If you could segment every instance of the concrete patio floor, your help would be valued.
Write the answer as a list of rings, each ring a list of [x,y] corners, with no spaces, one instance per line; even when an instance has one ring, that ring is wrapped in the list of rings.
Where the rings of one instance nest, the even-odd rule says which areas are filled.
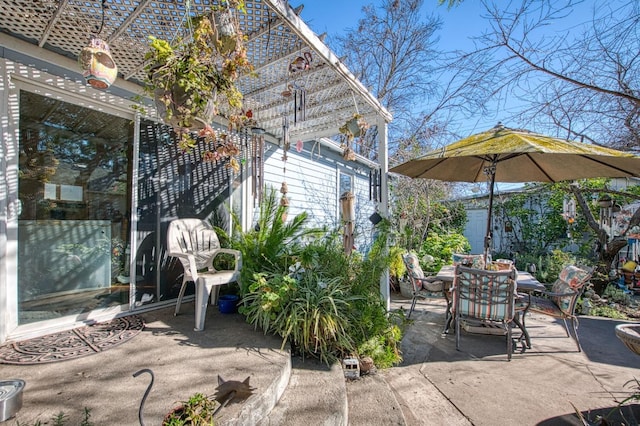
[[[525,425],[580,424],[573,412],[573,406],[582,411],[611,407],[635,389],[625,383],[640,377],[640,357],[631,352],[615,337],[614,328],[619,321],[581,316],[579,330],[584,352],[578,354],[573,340],[565,337],[563,325],[541,316],[531,316],[526,320],[534,345],[524,353],[515,352],[510,362],[506,361],[504,337],[463,334],[460,351],[456,351],[454,334],[442,337],[441,332],[444,321],[444,300],[434,299],[418,303],[402,344],[404,360],[401,365],[346,383],[339,368],[326,368],[313,361],[294,359],[294,369],[288,351],[280,350],[280,340],[255,330],[238,314],[225,315],[212,308],[208,309],[205,332],[193,332],[193,303],[185,303],[182,316],[174,317],[171,307],[141,314],[147,327],[130,341],[104,352],[78,359],[36,366],[0,365],[0,380],[21,379],[26,381],[22,408],[16,417],[0,424],[30,426],[39,420],[45,424],[61,410],[68,416],[67,425],[79,425],[84,407],[91,409],[91,420],[94,425],[138,425],[138,406],[149,382],[149,375],[131,376],[137,371],[148,367],[155,373],[155,383],[145,405],[145,425],[160,425],[163,417],[178,402],[197,392],[214,395],[219,375],[228,380],[244,380],[247,376],[256,391],[248,400],[231,404],[220,411],[216,424],[268,425],[379,425],[394,424],[417,425]],[[409,308],[411,301],[394,294],[392,309]],[[277,418],[268,419],[267,415],[282,393],[285,408],[277,406]],[[307,408],[294,416],[289,411],[303,406]],[[311,415],[326,410],[328,415]]]

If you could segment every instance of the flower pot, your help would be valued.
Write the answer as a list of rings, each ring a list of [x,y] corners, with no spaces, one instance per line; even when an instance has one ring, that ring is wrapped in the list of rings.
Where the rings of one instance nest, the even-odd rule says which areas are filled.
[[[345,124],[347,124],[347,128],[351,134],[355,137],[359,137],[361,134],[361,130],[358,122],[358,118],[354,117],[353,117]]]
[[[219,311],[224,314],[231,314],[237,312],[237,304],[240,298],[236,295],[223,295],[219,297],[218,304]]]
[[[112,58],[108,44],[102,40],[97,38],[92,38],[88,46],[84,47],[78,57],[79,64],[82,70],[82,74],[85,78],[88,84],[97,89],[105,89],[111,86],[117,78],[117,67]]]
[[[236,50],[238,36],[234,18],[231,10],[227,9],[226,10],[218,11],[213,13],[213,17],[215,36],[215,46],[219,53],[226,55]]]
[[[178,127],[194,129],[202,129],[207,124],[211,123],[215,114],[216,110],[215,106],[216,92],[213,93],[212,97],[208,102],[205,108],[196,108],[190,105],[190,96],[183,88],[176,84],[169,90],[156,89],[154,92],[156,108],[159,115],[163,117],[165,122],[174,127]]]

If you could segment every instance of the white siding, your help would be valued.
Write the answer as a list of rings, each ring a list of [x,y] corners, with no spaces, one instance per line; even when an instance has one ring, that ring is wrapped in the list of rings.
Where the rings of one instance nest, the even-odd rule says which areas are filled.
[[[303,211],[308,212],[311,226],[327,226],[334,229],[340,226],[338,172],[353,175],[353,192],[356,197],[356,245],[359,250],[367,249],[370,243],[372,225],[368,218],[375,210],[375,203],[369,200],[369,168],[362,164],[343,160],[339,154],[324,147],[319,150],[313,141],[305,142],[305,149],[299,153],[293,148],[287,152],[286,173],[284,170],[285,164],[282,159],[283,150],[277,146],[267,144],[265,151],[264,181],[267,188],[272,187],[279,193],[283,181],[287,181],[289,205],[289,217],[293,217]]]

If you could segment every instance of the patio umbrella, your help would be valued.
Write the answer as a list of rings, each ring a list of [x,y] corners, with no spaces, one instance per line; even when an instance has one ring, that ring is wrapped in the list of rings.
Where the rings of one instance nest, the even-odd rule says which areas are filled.
[[[420,178],[459,182],[489,182],[489,209],[485,242],[485,260],[490,246],[493,198],[495,182],[553,182],[600,177],[640,177],[640,157],[619,151],[579,142],[563,140],[523,130],[506,128],[500,124],[490,130],[462,139],[439,149],[433,150],[420,157],[391,168],[390,172],[402,174],[414,178]]]

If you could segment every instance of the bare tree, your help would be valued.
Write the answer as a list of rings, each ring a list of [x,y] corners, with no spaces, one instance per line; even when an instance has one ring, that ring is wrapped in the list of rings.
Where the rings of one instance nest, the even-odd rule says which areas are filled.
[[[437,42],[436,33],[442,23],[436,18],[422,13],[423,0],[382,0],[378,9],[372,5],[363,7],[363,16],[358,22],[357,28],[351,29],[343,36],[338,38],[338,50],[345,55],[347,63],[359,78],[394,116],[394,120],[390,127],[391,139],[396,139],[412,122],[415,112],[415,106],[429,97],[434,92],[436,84],[432,70],[438,53],[435,48]]]
[[[464,85],[460,95],[467,103],[497,102],[503,107],[507,99],[517,99],[520,110],[503,119],[517,122],[519,127],[530,127],[556,133],[562,138],[587,140],[597,144],[624,149],[640,149],[640,70],[639,3],[634,0],[617,0],[606,2],[594,2],[591,21],[583,24],[576,22],[574,26],[562,32],[553,32],[548,29],[558,27],[560,20],[565,22],[586,6],[582,0],[525,0],[521,2],[485,4],[490,30],[475,40],[475,51],[458,54],[449,66],[457,69]]]

